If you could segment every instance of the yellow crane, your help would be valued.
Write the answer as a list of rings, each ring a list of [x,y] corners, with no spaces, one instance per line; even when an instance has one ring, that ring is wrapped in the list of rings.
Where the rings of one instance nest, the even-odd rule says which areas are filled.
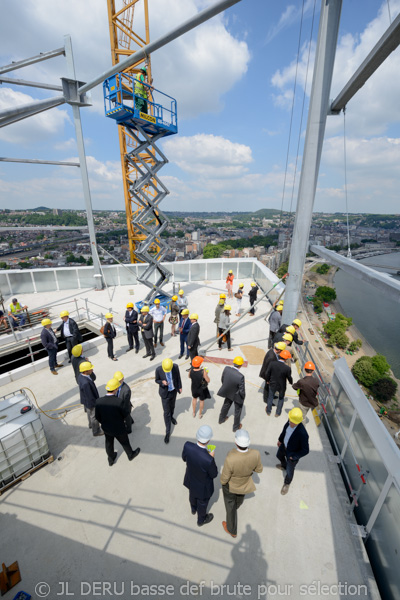
[[[117,64],[124,58],[133,54],[150,42],[148,0],[107,0],[112,60],[113,65]],[[118,127],[126,215],[130,255],[131,263],[139,262],[135,255],[136,245],[146,238],[134,225],[133,221],[143,207],[135,198],[130,190],[130,185],[138,179],[138,173],[132,161],[127,160],[127,153],[137,146],[137,142],[124,127]],[[132,82],[134,77],[139,71],[141,67],[146,66],[148,75],[148,81],[152,84],[150,56],[145,61],[141,60],[122,72],[123,87],[133,95]],[[144,30],[139,33],[133,31],[134,14],[141,3],[144,11]],[[152,187],[146,187],[146,193],[152,194]],[[124,74],[131,76],[124,78]]]

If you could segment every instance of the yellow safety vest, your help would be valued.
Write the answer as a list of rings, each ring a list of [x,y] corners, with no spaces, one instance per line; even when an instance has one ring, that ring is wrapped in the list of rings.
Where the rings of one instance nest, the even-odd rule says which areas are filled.
[[[12,303],[11,303],[9,308],[10,310],[13,314],[22,310],[22,308],[19,302],[15,305]]]
[[[140,73],[135,76],[134,85],[134,91],[135,95],[145,98],[147,98],[147,94],[145,86],[143,84],[144,80],[144,76]]]

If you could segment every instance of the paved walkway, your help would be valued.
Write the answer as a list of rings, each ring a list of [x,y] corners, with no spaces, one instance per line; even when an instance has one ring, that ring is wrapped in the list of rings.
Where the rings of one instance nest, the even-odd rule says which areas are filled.
[[[46,597],[105,598],[194,598],[307,598],[311,596],[333,599],[376,597],[370,591],[372,580],[358,539],[352,536],[343,506],[345,494],[339,479],[332,478],[331,471],[337,475],[337,467],[328,463],[326,449],[330,451],[323,432],[317,429],[313,421],[308,424],[311,452],[299,462],[288,496],[279,495],[284,475],[275,468],[277,438],[297,397],[290,388],[281,418],[266,418],[258,376],[260,365],[249,365],[245,370],[247,393],[242,422],[251,435],[252,447],[260,450],[264,471],[254,477],[258,490],[246,498],[239,512],[238,538],[234,540],[224,532],[221,523],[226,518],[219,480],[210,506],[214,521],[200,529],[190,511],[187,489],[182,486],[185,468],[181,455],[184,441],[193,440],[200,423],[213,427],[216,463],[221,470],[226,454],[234,445],[233,416],[223,425],[218,425],[218,414],[223,400],[217,396],[223,366],[210,365],[212,399],[206,402],[206,411],[202,420],[192,418],[190,386],[185,360],[179,360],[184,392],[178,397],[176,413],[178,424],[173,430],[169,446],[163,442],[165,432],[161,404],[154,378],[155,367],[168,355],[176,360],[179,353],[178,338],[171,339],[167,325],[166,345],[152,363],[142,357],[145,351],[125,353],[127,345],[125,336],[118,337],[115,343],[119,362],[113,363],[107,358],[105,343],[88,352],[88,356],[94,364],[100,395],[104,392],[104,385],[116,369],[123,371],[132,387],[135,425],[131,437],[132,447],[141,446],[140,456],[130,463],[117,443],[118,459],[112,468],[108,467],[103,438],[93,438],[88,430],[86,417],[80,407],[71,410],[60,421],[42,417],[51,450],[57,460],[0,496],[2,561],[8,565],[18,559],[23,580],[9,596],[22,589],[37,597]],[[79,402],[71,366],[67,364],[56,378],[44,370],[19,381],[34,392],[41,407],[48,410]],[[203,349],[215,336],[214,311],[223,282],[186,285],[190,310],[199,313]],[[250,345],[266,350],[268,327],[264,320],[264,310],[259,310],[254,318],[246,317],[232,334],[234,352],[211,350],[207,356],[230,359],[241,353],[241,346]],[[106,292],[75,292],[76,297],[92,297],[100,304],[108,305]],[[130,299],[125,288],[116,288],[112,306],[123,306]],[[22,299],[30,305],[44,303],[43,298],[34,295]],[[2,395],[20,386],[14,383],[2,387]],[[135,286],[135,301],[140,297],[139,286]],[[45,301],[54,299],[50,293]]]

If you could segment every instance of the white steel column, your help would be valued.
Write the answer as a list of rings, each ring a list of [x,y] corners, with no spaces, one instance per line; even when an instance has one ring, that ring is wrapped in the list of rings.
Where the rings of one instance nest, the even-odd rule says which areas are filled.
[[[309,238],[315,194],[322,150],[327,115],[329,108],[329,100],[340,19],[342,0],[322,0],[320,21],[309,110],[297,204],[289,264],[284,307],[282,321],[290,324],[296,316],[300,298],[304,267]]]

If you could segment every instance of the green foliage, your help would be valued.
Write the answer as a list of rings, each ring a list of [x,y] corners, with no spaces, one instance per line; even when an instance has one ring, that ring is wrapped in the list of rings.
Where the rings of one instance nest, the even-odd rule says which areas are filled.
[[[372,363],[372,357],[363,356],[358,359],[355,363],[352,368],[352,372],[357,381],[366,387],[369,388],[382,377],[380,374],[375,368]]]
[[[327,286],[319,286],[316,291],[315,295],[323,301],[325,302],[329,302],[336,299],[336,292],[334,288]]]
[[[397,390],[398,384],[393,378],[389,377],[384,377],[377,380],[371,387],[371,391],[376,399],[382,402],[387,402],[391,400],[395,394]]]
[[[78,256],[80,257],[75,256],[71,253],[69,253],[66,258],[66,262],[69,263],[74,262],[83,263],[81,264],[86,263],[86,261],[83,256]]]
[[[7,269],[9,268],[7,263],[5,262],[0,262],[0,269]]]
[[[331,267],[327,264],[326,263],[319,265],[316,270],[317,273],[322,274],[326,274],[329,272],[330,268]]]
[[[179,238],[183,238],[185,235],[184,231],[180,230],[178,230],[176,234],[177,237]]]
[[[372,238],[365,238],[367,239],[363,239],[362,238],[361,243],[365,244],[366,243],[377,243],[377,240]]]
[[[28,269],[32,267],[33,265],[33,264],[27,261],[22,261],[17,264],[23,269]]]
[[[217,245],[207,244],[204,249],[203,252],[203,257],[204,259],[213,258],[219,258],[222,254],[223,250]]]
[[[328,246],[327,249],[337,252],[339,252],[342,248],[342,246],[338,245],[330,245],[332,246]]]
[[[277,271],[277,275],[280,280],[287,272],[288,268],[288,260],[280,265]]]
[[[18,214],[8,215],[6,220],[10,223],[16,223],[21,226],[26,225],[31,225],[76,226],[83,226],[87,225],[87,220],[84,218],[71,211],[67,211],[59,215],[53,215],[51,211],[44,214],[29,213],[27,214]]]
[[[88,257],[90,258],[86,261],[86,265],[88,266],[92,266],[93,264],[93,259],[92,257]]]
[[[382,376],[386,374],[390,370],[390,366],[385,356],[380,354],[376,354],[376,355],[372,357],[372,363],[375,368],[379,373]]]
[[[313,305],[315,313],[319,314],[323,312],[323,307],[322,302],[318,297],[314,297],[313,301]]]
[[[342,329],[338,329],[337,331],[332,334],[329,340],[329,344],[333,346],[334,345],[338,347],[339,348],[344,349],[348,346],[349,342],[349,338],[348,337]]]
[[[356,352],[360,349],[362,345],[362,341],[359,339],[352,341],[348,347],[348,350],[351,352]]]

